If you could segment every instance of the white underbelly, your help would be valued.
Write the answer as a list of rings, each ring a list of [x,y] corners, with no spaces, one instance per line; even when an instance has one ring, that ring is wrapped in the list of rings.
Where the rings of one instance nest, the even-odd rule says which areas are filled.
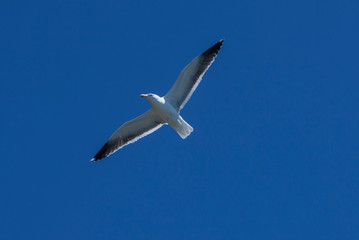
[[[160,104],[156,106],[153,106],[154,111],[158,114],[158,115],[164,122],[169,123],[178,119],[179,115],[175,109],[171,106],[167,104]]]

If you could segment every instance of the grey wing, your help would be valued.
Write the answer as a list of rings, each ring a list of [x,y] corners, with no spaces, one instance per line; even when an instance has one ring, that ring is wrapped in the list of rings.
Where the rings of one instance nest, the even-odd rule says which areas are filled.
[[[127,122],[115,131],[104,145],[98,152],[90,161],[97,161],[103,158],[108,156],[128,144],[132,143],[145,136],[157,130],[163,125],[160,120],[153,111],[151,108],[149,111],[138,117],[132,120]]]
[[[193,93],[202,79],[204,74],[213,62],[219,51],[221,47],[224,40],[222,39],[210,48],[200,55],[194,59],[183,69],[175,83],[168,93],[165,96],[166,101],[169,101],[174,108],[178,111],[182,109]]]

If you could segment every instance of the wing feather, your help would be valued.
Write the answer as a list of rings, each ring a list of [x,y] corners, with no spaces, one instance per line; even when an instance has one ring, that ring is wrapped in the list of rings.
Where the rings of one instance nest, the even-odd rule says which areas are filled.
[[[169,101],[173,107],[175,107],[177,111],[181,110],[189,99],[195,90],[202,79],[204,74],[213,62],[219,51],[222,45],[224,40],[222,39],[210,48],[200,55],[194,59],[183,69],[175,83],[168,93],[165,96],[166,101]]]
[[[112,154],[123,147],[138,140],[139,139],[148,135],[160,128],[163,124],[158,119],[152,109],[138,117],[132,120],[127,122],[115,131],[104,145],[98,152],[90,161],[97,161]]]

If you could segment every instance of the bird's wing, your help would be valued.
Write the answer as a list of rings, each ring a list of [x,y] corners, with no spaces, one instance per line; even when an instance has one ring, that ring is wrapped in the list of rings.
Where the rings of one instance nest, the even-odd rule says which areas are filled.
[[[149,111],[138,117],[132,120],[127,122],[115,131],[104,145],[99,151],[90,161],[97,161],[103,158],[108,156],[126,145],[132,143],[145,136],[152,133],[158,129],[163,125],[160,119],[155,114],[151,108]]]
[[[168,93],[165,96],[166,101],[169,101],[174,108],[179,112],[184,106],[189,99],[200,82],[204,74],[213,62],[219,51],[221,47],[224,40],[222,39],[210,48],[200,55],[194,59],[183,69],[175,83]]]

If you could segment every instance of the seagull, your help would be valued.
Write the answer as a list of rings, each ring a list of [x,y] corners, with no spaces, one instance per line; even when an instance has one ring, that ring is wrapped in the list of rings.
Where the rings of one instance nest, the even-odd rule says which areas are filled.
[[[140,139],[152,133],[165,124],[169,125],[184,139],[190,135],[193,129],[180,115],[180,111],[185,105],[201,81],[204,74],[214,61],[223,43],[224,39],[222,39],[204,52],[195,58],[184,68],[173,86],[165,96],[161,97],[153,93],[141,94],[140,96],[147,99],[152,106],[152,108],[138,117],[125,123],[114,132],[103,146],[91,160],[92,161],[97,161],[106,157],[112,154],[123,147]]]

